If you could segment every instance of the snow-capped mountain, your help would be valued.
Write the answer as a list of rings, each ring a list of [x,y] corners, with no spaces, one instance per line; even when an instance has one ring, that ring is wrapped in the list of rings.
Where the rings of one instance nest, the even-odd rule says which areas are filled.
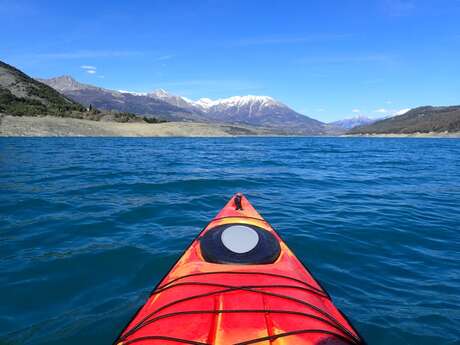
[[[268,96],[237,96],[214,100],[207,98],[202,98],[196,101],[169,93],[161,88],[149,93],[139,93],[120,90],[110,90],[80,83],[68,76],[55,78],[40,80],[78,102],[87,105],[91,104],[99,109],[129,112],[145,116],[149,115],[168,120],[212,122],[234,124],[240,124],[271,128],[281,133],[304,134],[324,134],[329,131],[330,126],[301,114],[295,111],[284,104]]]
[[[149,95],[158,97],[174,105],[180,106],[204,115],[209,121],[226,123],[245,124],[255,126],[271,127],[295,133],[306,133],[315,134],[325,132],[324,124],[319,121],[310,118],[296,112],[284,104],[268,96],[256,96],[252,95],[242,96],[236,96],[214,100],[207,98],[202,98],[196,101],[193,101],[184,97],[172,95],[162,90],[149,94]]]
[[[234,114],[240,112],[244,112],[248,117],[257,116],[257,114],[269,108],[275,108],[279,107],[288,108],[288,107],[268,96],[258,96],[249,95],[245,96],[235,96],[227,98],[214,100],[207,98],[200,99],[193,104],[206,112],[215,112],[230,111]]]
[[[367,125],[377,121],[377,119],[373,119],[366,116],[360,115],[352,117],[341,120],[335,121],[328,124],[347,130],[348,130],[355,127],[363,125]]]

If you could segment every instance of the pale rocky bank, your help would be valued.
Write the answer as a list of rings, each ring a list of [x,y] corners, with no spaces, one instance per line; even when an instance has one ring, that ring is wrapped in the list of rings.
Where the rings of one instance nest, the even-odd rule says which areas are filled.
[[[260,129],[249,127],[220,124],[215,124],[184,122],[146,123],[123,123],[108,121],[97,121],[69,118],[64,118],[49,116],[39,117],[0,115],[0,136],[81,136],[109,136],[132,137],[163,137],[170,136],[193,137],[217,137],[243,135],[269,135],[273,133],[268,130]]]

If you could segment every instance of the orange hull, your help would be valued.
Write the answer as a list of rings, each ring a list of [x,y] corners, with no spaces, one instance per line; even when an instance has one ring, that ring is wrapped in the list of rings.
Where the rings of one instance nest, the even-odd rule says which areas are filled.
[[[152,293],[149,299],[128,324],[115,343],[121,345],[137,344],[141,345],[172,344],[214,344],[219,345],[238,344],[278,345],[285,344],[364,344],[364,342],[343,315],[333,304],[329,296],[291,251],[274,230],[259,214],[244,196],[237,194],[203,230]],[[221,240],[227,247],[227,255],[219,259],[221,243],[212,243]],[[277,242],[275,246],[263,247],[263,242],[273,240]],[[239,235],[240,231],[244,233],[240,241],[234,241],[233,236]],[[268,251],[273,251],[273,255],[267,256]]]

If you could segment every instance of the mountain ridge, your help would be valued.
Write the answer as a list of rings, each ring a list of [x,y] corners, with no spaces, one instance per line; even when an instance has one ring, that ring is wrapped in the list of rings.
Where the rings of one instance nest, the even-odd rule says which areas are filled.
[[[153,113],[157,117],[163,117],[167,120],[196,121],[219,123],[239,124],[270,128],[294,134],[304,134],[319,135],[328,133],[331,126],[296,112],[284,104],[268,96],[235,96],[214,100],[203,98],[194,101],[181,96],[174,95],[162,89],[155,90],[149,93],[141,93],[119,90],[109,90],[86,84],[80,83],[73,78],[73,83],[68,76],[63,76],[49,79],[39,79],[62,92],[67,96],[86,105],[91,104],[106,110],[130,111],[139,115],[149,116]]]
[[[91,106],[107,111],[113,111],[128,112],[148,118],[157,118],[169,121],[197,121],[204,120],[197,114],[193,114],[189,111],[173,105],[165,101],[142,94],[137,95],[129,92],[124,92],[102,88],[88,84],[81,83],[69,76],[62,76],[48,79],[37,79],[62,93],[66,96],[88,107]]]

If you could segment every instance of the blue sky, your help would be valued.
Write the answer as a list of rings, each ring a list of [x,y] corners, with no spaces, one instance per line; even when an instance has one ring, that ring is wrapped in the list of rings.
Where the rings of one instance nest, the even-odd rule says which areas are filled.
[[[102,1],[0,0],[0,59],[17,67],[34,77],[52,77],[68,73],[80,81],[108,88],[136,91],[147,91],[160,88],[194,99],[202,97],[218,98],[244,94],[270,95],[306,115],[325,121],[330,121],[360,114],[376,117],[419,105],[443,105],[460,104],[460,0],[453,0],[305,1],[208,0],[158,1]]]

